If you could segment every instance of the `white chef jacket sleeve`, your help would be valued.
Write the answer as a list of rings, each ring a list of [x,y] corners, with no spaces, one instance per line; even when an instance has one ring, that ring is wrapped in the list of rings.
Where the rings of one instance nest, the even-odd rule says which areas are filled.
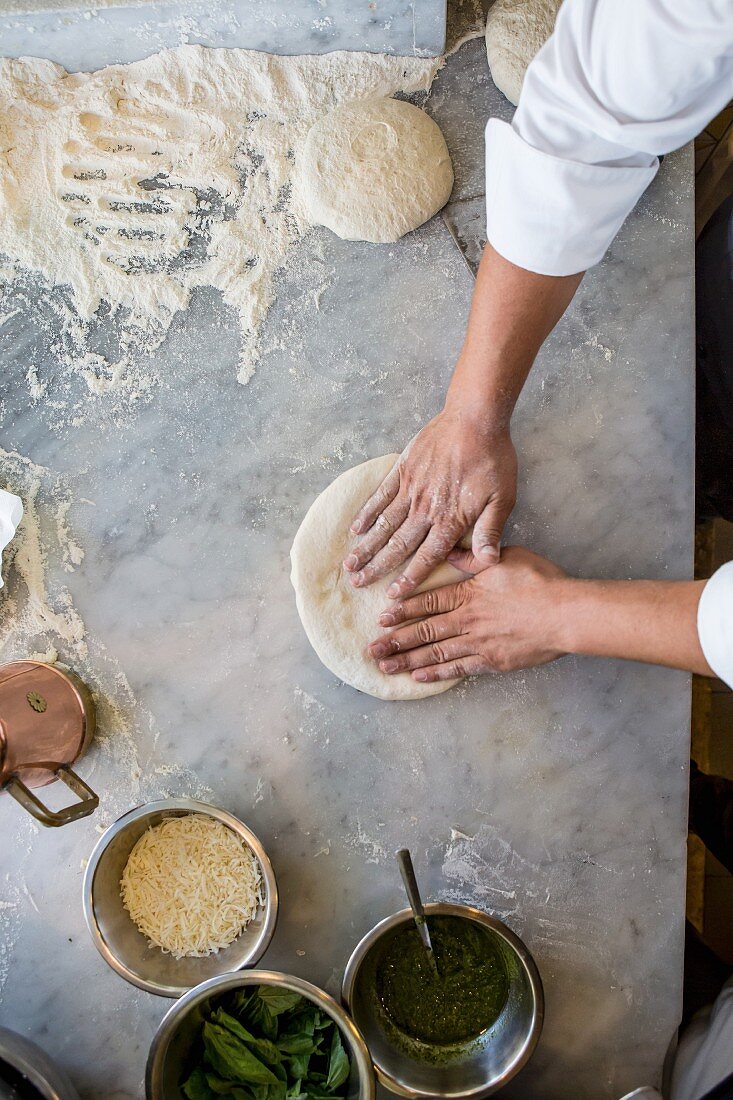
[[[698,606],[697,621],[700,644],[707,662],[716,675],[733,689],[733,562],[728,562],[717,571],[704,587]]]
[[[2,552],[13,538],[23,515],[23,508],[21,499],[14,494],[0,489],[0,565],[2,561]],[[4,581],[0,572],[0,588],[3,588]]]
[[[563,0],[553,34],[527,70],[518,108],[511,125],[492,118],[486,128],[487,236],[494,248],[512,263],[541,274],[564,275],[580,272],[599,261],[658,168],[658,156],[679,147],[697,135],[733,96],[733,0]]]
[[[733,1071],[733,979],[729,979],[723,987],[715,1003],[696,1014],[681,1037],[674,1060],[670,1093],[670,1100],[695,1100],[708,1094]],[[640,1088],[624,1096],[621,1100],[662,1100],[661,1093],[651,1088]]]
[[[671,1100],[695,1100],[706,1095],[733,1072],[733,979],[729,979],[723,987],[714,1004],[695,1015],[680,1039],[674,1062],[670,1092]]]

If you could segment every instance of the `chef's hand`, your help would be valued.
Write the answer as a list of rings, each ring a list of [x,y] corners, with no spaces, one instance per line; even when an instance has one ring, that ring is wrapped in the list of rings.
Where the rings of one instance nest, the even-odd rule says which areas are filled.
[[[454,565],[467,574],[467,579],[399,601],[386,609],[378,619],[382,627],[398,627],[370,644],[368,651],[386,674],[410,670],[417,681],[430,682],[490,671],[509,671],[541,665],[569,653],[634,660],[713,676],[698,635],[698,606],[706,581],[616,581],[577,579],[566,576],[558,566],[520,547],[507,547],[497,566],[475,573],[478,566],[470,552],[457,551],[448,556]]]
[[[354,586],[366,586],[395,569],[414,554],[408,566],[386,592],[390,598],[404,597],[412,593],[453,550],[473,524],[472,548],[476,572],[499,561],[502,530],[515,503],[518,463],[507,425],[498,430],[462,409],[447,407],[415,436],[385,480],[356,516],[350,529],[363,537],[343,562]]]
[[[512,264],[487,244],[479,267],[466,335],[448,390],[445,409],[416,435],[393,470],[355,518],[351,530],[362,537],[343,563],[355,587],[367,585],[402,565],[414,553],[414,558],[388,590],[389,598],[409,596],[475,524],[471,547],[477,560],[475,567],[483,569],[499,560],[501,534],[516,499],[517,462],[509,431],[514,406],[540,346],[567,307],[583,275],[557,277],[540,275]]]
[[[494,568],[484,569],[471,552],[458,551],[448,556],[451,562],[470,576],[465,580],[401,600],[383,612],[379,619],[379,625],[399,627],[368,645],[368,654],[378,661],[381,670],[388,674],[411,670],[414,680],[432,682],[492,671],[505,672],[547,663],[562,655],[556,639],[557,601],[555,597],[556,582],[566,576],[558,566],[527,550],[514,546],[502,550],[501,561]]]

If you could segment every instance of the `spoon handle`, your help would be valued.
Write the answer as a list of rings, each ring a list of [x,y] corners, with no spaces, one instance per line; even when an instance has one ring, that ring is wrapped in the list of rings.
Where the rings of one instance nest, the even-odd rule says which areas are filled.
[[[437,975],[437,965],[421,898],[409,849],[404,848],[397,851],[396,855],[404,885],[413,913],[418,933],[428,955],[432,967]]]
[[[410,852],[407,848],[402,848],[396,853],[402,878],[408,898],[416,920],[424,921],[424,909],[418,886]]]

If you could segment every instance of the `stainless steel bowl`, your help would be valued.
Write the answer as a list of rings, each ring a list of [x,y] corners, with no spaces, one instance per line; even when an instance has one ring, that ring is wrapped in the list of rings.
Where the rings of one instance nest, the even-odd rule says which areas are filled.
[[[372,1061],[362,1036],[342,1007],[318,987],[296,977],[270,971],[254,970],[212,978],[191,990],[173,1005],[165,1015],[153,1040],[146,1066],[146,1100],[184,1100],[179,1084],[191,1070],[191,1061],[197,1046],[202,1013],[231,991],[250,986],[268,985],[280,987],[300,993],[323,1009],[339,1026],[344,1044],[351,1061],[351,1072],[348,1084],[347,1100],[374,1100],[376,1090]]]
[[[83,900],[85,918],[95,946],[111,967],[126,980],[146,991],[160,996],[177,997],[209,978],[256,964],[269,946],[276,924],[278,909],[278,892],[273,870],[264,848],[254,833],[232,814],[201,802],[184,798],[155,801],[129,811],[108,828],[94,848],[84,875]],[[131,850],[145,831],[169,817],[182,816],[192,813],[205,814],[221,822],[238,834],[255,855],[260,866],[264,899],[264,905],[235,941],[226,948],[205,958],[186,958],[177,960],[156,947],[149,947],[147,939],[137,928],[123,905],[120,893],[120,880]]]
[[[1,1066],[4,1062],[24,1078],[24,1082],[34,1087],[42,1100],[79,1100],[78,1093],[62,1069],[56,1065],[42,1049],[26,1038],[5,1028],[0,1028],[0,1096],[15,1096],[20,1095],[14,1091],[6,1093],[3,1088],[4,1076]]]
[[[499,920],[468,906],[444,903],[425,904],[427,916],[456,916],[478,923],[494,936],[509,975],[509,993],[507,1002],[498,1020],[475,1041],[451,1049],[439,1060],[427,1061],[417,1057],[419,1044],[399,1034],[387,1019],[376,995],[376,969],[383,952],[393,937],[414,918],[408,908],[378,923],[359,943],[348,962],[344,977],[342,993],[344,1002],[367,1043],[380,1081],[390,1090],[402,1096],[458,1099],[486,1097],[501,1089],[528,1061],[539,1039],[544,1018],[544,995],[537,968],[527,948],[517,936]]]

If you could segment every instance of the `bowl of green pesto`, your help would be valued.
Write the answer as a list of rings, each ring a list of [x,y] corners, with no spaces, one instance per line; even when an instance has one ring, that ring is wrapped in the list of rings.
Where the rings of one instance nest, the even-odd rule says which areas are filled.
[[[220,975],[199,984],[179,999],[163,1018],[151,1046],[146,1069],[146,1100],[375,1100],[375,1080],[370,1054],[357,1028],[340,1005],[319,988],[299,978],[271,971],[253,970]]]
[[[402,1096],[462,1099],[486,1097],[503,1087],[529,1060],[539,1040],[544,1016],[544,996],[539,972],[526,946],[503,922],[473,907],[435,902],[424,907],[438,972],[425,953],[410,910],[405,909],[383,920],[364,937],[353,952],[345,971],[342,996],[350,1015],[367,1044],[380,1082]]]

